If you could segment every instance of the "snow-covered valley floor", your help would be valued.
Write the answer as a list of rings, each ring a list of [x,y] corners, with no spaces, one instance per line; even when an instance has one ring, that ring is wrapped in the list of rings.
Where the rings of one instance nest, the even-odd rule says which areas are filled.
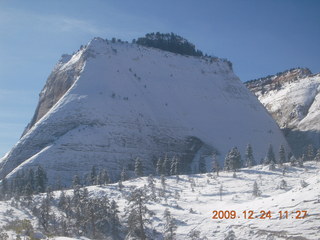
[[[305,162],[303,168],[287,166],[284,172],[283,167],[277,166],[275,170],[270,171],[268,166],[259,165],[250,169],[246,168],[240,170],[234,177],[232,172],[221,171],[218,176],[212,174],[180,175],[178,181],[176,176],[165,176],[165,195],[159,198],[158,194],[163,188],[160,177],[154,177],[156,190],[156,201],[149,200],[146,207],[155,214],[149,217],[150,224],[146,224],[150,239],[163,239],[162,235],[165,225],[164,213],[167,208],[174,219],[177,227],[175,239],[291,239],[320,239],[320,162]],[[122,182],[124,187],[120,190],[117,183],[104,186],[91,186],[87,187],[90,198],[101,198],[105,196],[111,201],[115,200],[120,209],[119,218],[124,226],[128,215],[123,210],[129,206],[126,197],[136,188],[142,188],[144,192],[150,195],[151,191],[148,185],[148,176]],[[20,204],[12,204],[12,200],[0,201],[0,226],[4,226],[16,219],[29,219],[35,230],[46,235],[39,225],[31,210]],[[234,211],[236,215],[234,219],[219,218],[219,212],[217,214],[217,219],[212,219],[214,211]],[[52,204],[57,205],[61,191],[54,191]],[[49,239],[88,239],[74,236],[62,237],[53,236]],[[253,187],[255,180],[261,195],[253,197]],[[12,230],[2,230],[9,235],[10,239],[16,239],[16,233]],[[56,207],[52,207],[52,212],[57,216],[64,216]],[[33,196],[33,201],[38,202],[45,194]],[[66,195],[72,195],[73,190],[66,190]],[[279,218],[281,210],[283,218]],[[151,237],[151,233],[157,233]],[[231,238],[234,232],[235,238]],[[195,237],[191,238],[190,233]]]

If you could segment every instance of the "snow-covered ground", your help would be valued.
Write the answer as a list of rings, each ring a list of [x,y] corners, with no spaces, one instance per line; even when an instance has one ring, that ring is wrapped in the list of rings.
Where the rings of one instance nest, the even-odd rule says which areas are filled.
[[[236,239],[264,239],[309,239],[320,240],[320,162],[306,162],[303,168],[287,166],[283,175],[283,167],[278,166],[274,171],[270,171],[268,166],[256,166],[250,169],[241,169],[234,178],[232,172],[221,172],[217,178],[216,174],[181,175],[178,183],[175,176],[166,177],[166,201],[163,197],[157,202],[149,200],[147,207],[156,214],[149,218],[152,224],[147,226],[151,229],[155,229],[159,232],[163,232],[164,226],[163,213],[167,207],[178,224],[176,239],[189,239],[188,234],[193,230],[200,231],[200,237],[206,239],[224,239],[231,230],[235,233]],[[128,206],[124,197],[132,192],[132,187],[142,188],[147,184],[147,176],[123,182],[124,188],[120,191],[117,184],[112,184],[105,186],[92,186],[88,187],[90,197],[95,198],[106,196],[111,200],[115,200],[119,206],[120,212],[120,221],[125,222],[125,217],[123,209]],[[15,219],[30,219],[34,227],[37,228],[37,222],[30,211],[25,208],[10,206],[10,200],[6,202],[0,202],[0,226],[4,225],[9,221]],[[237,215],[235,219],[212,219],[214,210],[221,211],[235,211]],[[262,194],[256,197],[252,196],[254,180]],[[288,219],[279,219],[279,211],[288,211]],[[262,215],[260,211],[271,212],[271,218],[261,219]],[[155,177],[156,188],[161,189],[161,182],[159,177]],[[243,211],[247,211],[247,218],[252,210],[254,219],[245,219]],[[52,237],[57,240],[76,239],[74,238]],[[301,210],[301,218],[304,214],[307,210],[307,217],[297,219]],[[279,187],[282,180],[286,182],[288,186]],[[57,199],[61,193],[57,191],[54,195]],[[222,195],[218,194],[222,185]],[[146,187],[146,192],[150,191]],[[71,190],[66,193],[71,194]]]

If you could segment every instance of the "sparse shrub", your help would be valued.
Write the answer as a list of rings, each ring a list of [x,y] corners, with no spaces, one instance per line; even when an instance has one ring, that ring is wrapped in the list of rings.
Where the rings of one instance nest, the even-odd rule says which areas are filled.
[[[8,223],[4,228],[7,230],[11,230],[15,232],[19,235],[26,236],[30,238],[30,240],[32,240],[34,239],[33,234],[34,236],[34,230],[30,220],[26,219],[22,219],[24,220],[15,220]]]
[[[284,190],[288,187],[287,182],[283,179],[282,179],[279,185],[279,189],[283,189]]]
[[[230,230],[224,240],[235,240],[236,239],[235,234],[233,230]]]
[[[252,195],[255,197],[261,196],[261,191],[259,189],[257,182],[255,181],[253,185],[253,190]]]
[[[3,233],[3,229],[0,229],[0,240],[8,240],[9,238],[8,234],[4,232]]]
[[[189,239],[194,240],[199,240],[200,238],[200,231],[194,229],[192,230],[188,233],[188,235]]]
[[[300,183],[301,187],[304,188],[308,186],[309,184],[303,180],[301,180]]]

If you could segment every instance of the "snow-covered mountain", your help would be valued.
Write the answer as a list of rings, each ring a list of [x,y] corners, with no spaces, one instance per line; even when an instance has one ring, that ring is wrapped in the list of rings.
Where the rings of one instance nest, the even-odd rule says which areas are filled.
[[[197,172],[200,158],[207,160],[207,169],[210,169],[209,163],[212,153],[216,153],[221,162],[231,147],[237,146],[243,154],[248,143],[252,144],[255,155],[258,160],[265,156],[270,142],[277,150],[282,143],[290,151],[285,139],[276,123],[256,98],[241,82],[234,74],[228,61],[215,58],[186,56],[128,43],[119,42],[115,43],[97,37],[71,56],[65,54],[55,67],[40,95],[40,100],[34,116],[19,142],[0,161],[0,177],[10,176],[20,170],[36,166],[40,164],[47,170],[50,183],[59,179],[68,185],[75,174],[82,175],[89,172],[92,166],[107,168],[113,180],[118,179],[121,170],[125,168],[132,173],[135,157],[141,158],[146,173],[154,172],[156,160],[166,154],[179,156],[183,162],[184,172]]]
[[[294,152],[300,155],[304,150],[304,148],[309,144],[313,144],[316,148],[320,147],[320,74],[312,74],[310,70],[305,68],[296,68],[268,77],[246,82],[247,87],[253,92],[267,109],[283,130]]]

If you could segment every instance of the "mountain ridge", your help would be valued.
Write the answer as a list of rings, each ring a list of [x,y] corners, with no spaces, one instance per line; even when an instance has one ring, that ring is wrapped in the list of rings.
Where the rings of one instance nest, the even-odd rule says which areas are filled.
[[[306,147],[310,144],[316,148],[320,148],[320,124],[318,120],[320,116],[320,111],[318,110],[320,106],[320,73],[314,75],[308,68],[295,68],[273,76],[270,76],[256,80],[249,81],[245,83],[249,90],[252,91],[266,108],[277,122],[280,127],[284,132],[297,155],[304,153]]]

